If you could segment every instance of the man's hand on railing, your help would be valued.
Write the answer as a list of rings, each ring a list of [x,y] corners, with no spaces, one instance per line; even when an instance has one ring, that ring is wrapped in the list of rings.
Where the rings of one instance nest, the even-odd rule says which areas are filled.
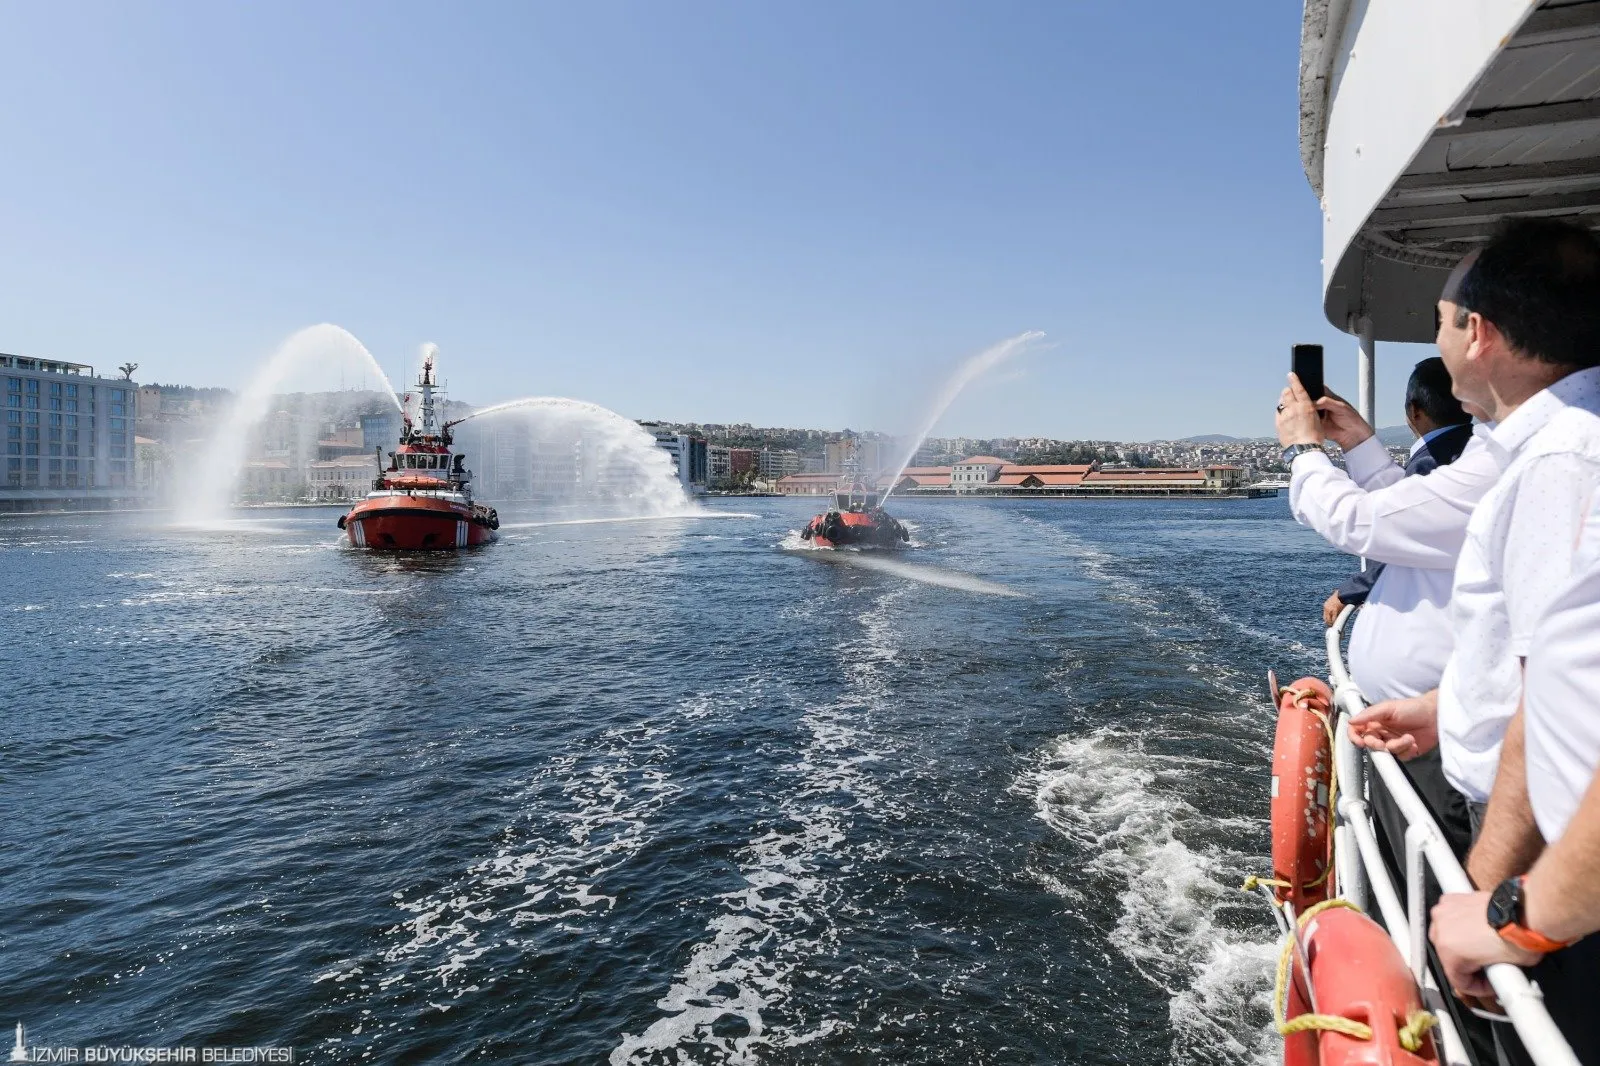
[[[1349,732],[1353,743],[1373,751],[1385,751],[1402,760],[1410,759],[1434,749],[1438,742],[1437,717],[1437,689],[1419,696],[1385,701],[1374,704],[1350,719]]]
[[[1345,605],[1336,589],[1323,604],[1322,612],[1325,628],[1332,627],[1335,623],[1340,612]]]
[[[1481,891],[1468,894],[1445,894],[1433,908],[1430,935],[1452,989],[1459,996],[1494,997],[1494,990],[1484,973],[1486,967],[1499,963],[1510,963],[1527,968],[1543,957],[1515,946],[1500,936],[1488,923],[1487,910],[1490,892]]]

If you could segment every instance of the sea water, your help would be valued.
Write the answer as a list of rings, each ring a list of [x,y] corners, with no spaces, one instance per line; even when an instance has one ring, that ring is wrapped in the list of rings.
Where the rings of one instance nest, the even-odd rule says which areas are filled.
[[[917,542],[887,567],[839,565],[788,547],[815,501],[747,498],[709,504],[742,517],[563,525],[542,512],[508,513],[500,543],[464,552],[396,557],[349,549],[333,525],[338,509],[262,511],[227,531],[178,531],[133,515],[0,518],[0,673],[9,706],[0,763],[1,1022],[23,1021],[34,1044],[288,1045],[303,1062],[1266,1062],[1276,1054],[1268,1014],[1274,935],[1269,915],[1238,883],[1267,869],[1270,716],[1261,677],[1321,671],[1319,603],[1355,566],[1293,523],[1284,501],[900,500],[894,508]]]

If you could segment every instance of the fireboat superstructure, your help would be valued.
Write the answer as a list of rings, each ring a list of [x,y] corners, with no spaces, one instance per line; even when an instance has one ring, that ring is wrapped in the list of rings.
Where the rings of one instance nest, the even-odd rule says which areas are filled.
[[[819,548],[851,547],[899,548],[911,538],[902,524],[883,510],[882,503],[887,493],[861,474],[855,444],[852,440],[850,451],[844,462],[844,471],[835,490],[833,508],[817,516],[801,531],[801,537]]]
[[[406,412],[399,442],[385,469],[381,449],[376,453],[380,472],[367,496],[337,521],[355,547],[405,551],[454,549],[485,544],[496,539],[499,522],[496,511],[473,502],[470,489],[471,473],[465,466],[465,455],[452,452],[454,422],[438,422],[434,398],[441,390],[436,380],[433,354],[426,355],[417,386],[420,396],[420,428]]]

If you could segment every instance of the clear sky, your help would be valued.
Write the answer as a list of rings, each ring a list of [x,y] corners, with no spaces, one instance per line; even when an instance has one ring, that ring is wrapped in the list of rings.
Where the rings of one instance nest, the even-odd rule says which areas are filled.
[[[111,366],[132,359],[141,380],[236,387],[295,328],[329,320],[354,332],[395,376],[409,371],[422,341],[439,343],[454,398],[481,404],[537,393],[581,397],[638,418],[897,430],[914,423],[922,400],[959,359],[1025,329],[1045,330],[1050,342],[972,387],[937,428],[944,435],[1141,439],[1209,432],[1266,434],[1293,340],[1329,344],[1329,385],[1353,394],[1355,344],[1320,316],[1318,212],[1298,162],[1296,86],[1300,4],[1274,0],[1197,3],[686,2],[682,3],[7,3],[0,47],[0,350]],[[1380,423],[1398,423],[1403,378],[1426,347],[1380,346]]]

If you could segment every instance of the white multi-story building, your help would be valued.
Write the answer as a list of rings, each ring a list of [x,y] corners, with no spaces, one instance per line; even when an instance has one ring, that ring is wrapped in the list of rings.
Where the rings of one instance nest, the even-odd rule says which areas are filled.
[[[657,423],[640,422],[641,427],[652,434],[657,446],[668,453],[672,459],[675,472],[685,492],[701,491],[708,483],[710,477],[708,449],[707,442],[703,439],[675,432]]]
[[[950,481],[951,487],[957,491],[969,491],[987,486],[997,478],[1002,467],[1006,465],[1004,460],[990,456],[973,456],[953,465]]]
[[[0,353],[0,402],[4,411],[5,437],[4,466],[0,470],[0,510],[95,506],[132,506],[138,502],[134,432],[136,383],[96,376],[93,366]]]
[[[759,473],[764,480],[772,481],[787,475],[801,472],[803,464],[801,457],[797,451],[790,449],[780,449],[762,448],[759,459]]]
[[[378,473],[378,461],[375,455],[354,454],[310,462],[307,468],[307,479],[311,496],[318,501],[356,500],[362,498],[371,490]]]

